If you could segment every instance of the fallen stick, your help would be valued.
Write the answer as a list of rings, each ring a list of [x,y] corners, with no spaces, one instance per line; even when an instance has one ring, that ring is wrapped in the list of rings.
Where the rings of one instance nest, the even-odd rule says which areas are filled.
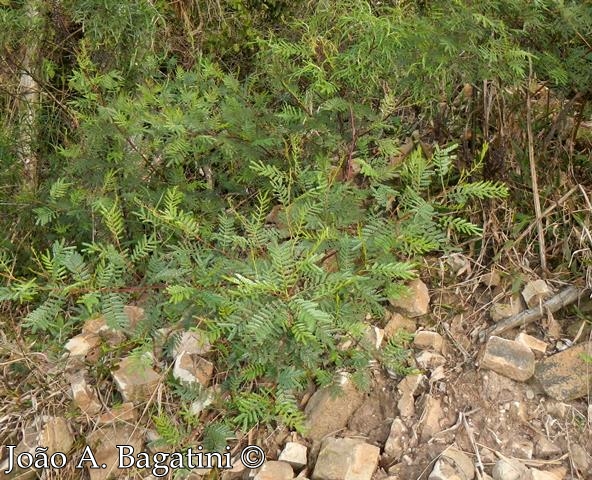
[[[513,328],[529,324],[543,317],[548,312],[553,313],[577,301],[583,295],[586,290],[578,288],[574,286],[569,286],[554,296],[538,306],[524,311],[516,315],[500,321],[491,327],[483,331],[479,334],[479,338],[483,342],[490,336],[495,335],[499,335]]]

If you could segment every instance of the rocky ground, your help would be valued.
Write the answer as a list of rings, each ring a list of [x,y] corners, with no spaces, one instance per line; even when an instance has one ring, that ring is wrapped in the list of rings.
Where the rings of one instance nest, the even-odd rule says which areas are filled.
[[[235,445],[232,471],[196,470],[187,478],[278,480],[304,479],[321,480],[466,480],[475,479],[515,480],[592,479],[592,343],[588,293],[583,292],[568,300],[561,294],[568,286],[531,279],[518,284],[514,279],[490,270],[463,282],[466,269],[460,258],[453,261],[454,281],[454,287],[441,287],[428,278],[411,283],[411,294],[392,305],[387,319],[369,327],[369,337],[379,353],[386,340],[402,330],[414,334],[409,365],[414,371],[405,378],[376,365],[368,392],[359,391],[345,374],[341,377],[343,395],[335,396],[331,390],[311,391],[301,399],[308,427],[306,437],[284,430],[255,432]],[[161,394],[158,354],[141,362],[128,356],[111,368],[111,388],[117,388],[125,403],[108,406],[89,366],[97,355],[100,338],[116,345],[124,341],[124,334],[108,329],[101,318],[87,324],[80,335],[65,343],[70,357],[59,371],[42,355],[29,358],[32,391],[28,398],[4,402],[0,411],[0,440],[3,445],[18,444],[17,452],[31,451],[40,445],[48,445],[48,453],[70,451],[78,459],[89,444],[98,463],[107,465],[105,469],[87,469],[91,480],[104,480],[111,474],[123,478],[157,478],[147,469],[113,470],[118,461],[114,445],[131,445],[138,451],[150,451],[156,432],[144,429],[146,405]],[[175,349],[174,377],[207,386],[213,373],[213,366],[206,358],[209,345],[193,332],[186,332]],[[246,444],[257,444],[266,452],[267,462],[259,469],[247,469],[236,455]],[[72,461],[63,470],[39,469],[41,478],[81,478]],[[23,405],[42,406],[43,414],[25,420],[18,414]],[[27,469],[0,474],[0,478],[34,478],[35,472]],[[127,307],[131,323],[142,320],[142,308]],[[6,374],[8,364],[19,356],[16,346],[1,367]],[[207,398],[191,406],[197,414],[208,405]],[[54,379],[43,391],[33,389],[41,380]],[[0,458],[8,456],[6,447]]]

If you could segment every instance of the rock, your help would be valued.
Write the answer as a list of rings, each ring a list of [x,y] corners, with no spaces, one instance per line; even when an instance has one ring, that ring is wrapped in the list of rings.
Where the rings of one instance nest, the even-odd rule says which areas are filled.
[[[441,455],[435,465],[428,479],[429,480],[472,480],[475,476],[475,469],[472,460],[463,452],[454,448],[447,448]]]
[[[542,353],[542,354],[546,353],[547,343],[523,332],[521,332],[516,336],[515,341],[524,345],[531,349],[535,353]]]
[[[128,324],[127,326],[129,330],[134,330],[138,325],[144,319],[145,313],[144,309],[137,306],[128,305],[123,308],[124,312],[128,318]]]
[[[431,439],[434,435],[442,430],[442,427],[440,421],[445,418],[444,412],[442,407],[441,400],[431,395],[427,395],[424,406],[423,412],[419,424],[420,438],[422,442],[426,442]]]
[[[366,330],[365,335],[365,340],[373,349],[378,350],[381,348],[383,340],[384,340],[385,334],[384,330],[375,326],[369,325]]]
[[[410,417],[414,415],[415,411],[414,402],[415,404],[415,397],[419,395],[427,382],[426,376],[419,374],[421,375],[410,375],[406,377],[398,384],[397,389],[401,395],[397,405],[399,412],[402,417]]]
[[[592,370],[588,364],[582,359],[582,354],[592,355],[592,342],[587,342],[551,356],[540,362],[536,367],[535,376],[542,386],[546,394],[559,401],[570,401],[591,394],[592,376]]]
[[[266,461],[259,472],[255,475],[254,480],[291,480],[294,478],[294,474],[292,468],[289,463],[281,461]]]
[[[537,458],[546,459],[552,459],[561,456],[562,452],[561,448],[554,443],[550,441],[547,437],[540,435],[537,439],[535,446],[535,454]]]
[[[182,352],[186,352],[190,354],[203,355],[207,353],[212,349],[209,341],[204,333],[199,331],[185,331],[181,336],[180,341],[175,342],[175,346],[173,349],[173,355],[176,359]]]
[[[92,432],[87,438],[87,449],[83,453],[83,457],[88,459],[91,458],[90,452],[100,467],[104,463],[106,468],[92,468],[92,461],[83,462],[90,476],[91,480],[105,480],[110,477],[125,477],[129,474],[127,469],[119,468],[119,451],[116,446],[121,445],[130,446],[136,454],[142,450],[142,445],[141,430],[132,425],[124,425],[119,424],[111,426],[104,426]],[[132,452],[126,449],[127,453]]]
[[[537,306],[542,302],[550,297],[553,293],[551,289],[545,281],[541,279],[527,283],[522,292],[522,295],[528,307],[531,308]]]
[[[246,466],[241,462],[240,455],[232,459],[232,468],[223,471],[220,478],[222,480],[241,480],[246,477],[246,474],[248,470]]]
[[[128,402],[143,402],[148,400],[154,392],[160,380],[160,376],[152,369],[151,362],[151,355],[146,355],[140,358],[129,356],[123,359],[119,364],[117,370],[112,371],[112,375],[123,398]]]
[[[414,279],[408,286],[409,291],[407,293],[396,299],[389,299],[391,305],[401,310],[406,315],[410,317],[415,317],[424,315],[428,313],[430,300],[428,288],[420,279]]]
[[[528,470],[522,463],[516,460],[508,458],[503,458],[496,462],[492,470],[492,475],[494,480],[522,480],[522,477],[527,474]]]
[[[306,446],[296,442],[287,442],[279,456],[278,460],[289,463],[293,469],[298,470],[302,469],[307,463],[307,450],[308,450]]]
[[[535,362],[534,355],[530,349],[522,344],[514,341],[504,339],[500,337],[493,336],[489,338],[481,363],[481,366],[518,381],[526,381],[534,374],[535,368]]]
[[[190,383],[193,383],[197,382],[204,386],[208,386],[214,371],[214,364],[196,354],[191,354],[183,350],[176,359],[173,370],[173,375],[176,379]]]
[[[378,464],[380,450],[377,446],[370,445],[359,439],[329,437],[323,443],[313,471],[312,480],[371,480],[373,474]]]
[[[71,377],[70,381],[73,400],[77,406],[83,412],[89,415],[95,415],[102,410],[102,405],[93,389],[87,383],[84,375],[84,371],[81,371]]]
[[[511,317],[518,314],[522,311],[522,304],[520,298],[517,296],[511,296],[509,303],[496,303],[491,307],[490,312],[491,319],[495,322]]]
[[[90,319],[86,321],[82,329],[82,334],[86,334],[97,335],[104,339],[110,346],[115,347],[122,343],[125,339],[125,335],[123,331],[118,329],[113,328],[107,325],[105,318],[103,316],[99,316]]]
[[[567,404],[562,402],[556,401],[551,400],[551,401],[546,402],[545,407],[548,414],[558,419],[565,419],[568,412],[571,407]],[[535,373],[536,375],[536,370]]]
[[[419,368],[423,370],[432,370],[444,365],[446,362],[446,358],[439,354],[425,350],[416,355],[416,362]]]
[[[583,447],[575,443],[570,445],[570,457],[573,464],[580,472],[585,473],[590,473],[590,469],[592,468],[592,459],[589,454]]]
[[[213,387],[208,387],[198,399],[192,402],[190,409],[191,413],[196,416],[200,414],[205,408],[212,404],[216,396],[216,391]]]
[[[509,402],[516,399],[520,399],[520,383],[490,370],[482,371],[483,387],[483,393],[485,398],[492,402],[501,403]]]
[[[43,416],[35,420],[35,422],[25,427],[23,434],[23,438],[14,451],[14,457],[27,452],[35,457],[35,452],[38,447],[47,448],[46,454],[48,458],[57,453],[63,453],[68,461],[68,455],[74,443],[74,439],[67,422],[63,417],[55,417]],[[5,472],[9,467],[7,459],[0,463],[0,480],[13,479],[24,480],[37,478],[36,472],[34,468],[23,469],[15,465],[11,472],[7,474]],[[60,462],[59,458],[55,461]]]
[[[414,333],[417,327],[415,321],[396,312],[392,313],[388,322],[384,329],[384,333],[387,340],[392,338],[401,331],[408,333]]]
[[[305,409],[305,413],[306,417],[305,426],[307,433],[307,437],[315,441],[321,440],[325,436],[330,433],[343,429],[347,424],[350,417],[362,403],[364,398],[363,394],[359,392],[347,376],[342,375],[340,379],[341,392],[335,396],[335,388],[327,387],[316,391],[310,399]]]
[[[87,333],[83,333],[69,339],[64,348],[69,351],[71,356],[82,357],[86,356],[87,354],[99,344],[100,340],[99,336],[97,334]]]
[[[389,463],[400,460],[402,456],[408,448],[409,439],[408,434],[408,430],[403,421],[398,417],[393,420],[391,426],[389,436],[385,444],[384,451],[384,455],[388,460]]]
[[[114,407],[107,412],[101,415],[98,419],[98,423],[104,425],[114,423],[116,422],[133,423],[137,420],[137,413],[132,402],[127,402]]]
[[[534,449],[534,445],[531,441],[523,439],[516,439],[511,444],[511,449],[513,456],[517,457],[521,459],[532,459]]]
[[[423,330],[416,333],[413,342],[413,347],[423,350],[432,350],[438,353],[442,353],[443,343],[443,339],[441,335],[435,332]]]
[[[563,480],[564,476],[557,476],[557,474],[552,472],[544,471],[535,468],[531,468],[528,472],[529,473],[524,476],[524,480]]]
[[[482,284],[488,287],[496,287],[500,285],[501,281],[501,277],[498,271],[492,268],[491,272],[488,273],[481,276],[480,281]]]

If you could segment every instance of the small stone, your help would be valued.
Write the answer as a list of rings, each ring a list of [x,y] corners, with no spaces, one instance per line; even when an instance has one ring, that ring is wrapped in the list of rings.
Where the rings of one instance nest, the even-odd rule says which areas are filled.
[[[408,333],[414,333],[417,327],[415,321],[396,312],[392,313],[388,322],[384,329],[384,333],[387,340],[392,338],[398,334],[401,331]]]
[[[491,318],[494,322],[498,322],[502,320],[516,315],[522,311],[522,304],[520,300],[517,296],[512,296],[509,303],[497,303],[493,305],[490,309],[490,314]]]
[[[84,376],[84,372],[80,372],[70,378],[72,396],[75,403],[81,411],[89,415],[96,415],[102,409],[102,405],[93,389],[88,385]]]
[[[416,333],[413,342],[413,347],[423,350],[432,350],[438,353],[442,353],[443,343],[443,339],[441,335],[435,332],[423,330]]]
[[[204,386],[208,386],[214,371],[214,364],[196,354],[191,354],[185,351],[184,351],[176,358],[173,370],[173,375],[176,379],[190,383],[195,383],[197,382]]]
[[[254,480],[291,480],[294,478],[294,474],[292,468],[289,463],[281,461],[267,461],[262,467],[260,471],[255,475]]]
[[[82,334],[92,334],[97,335],[104,339],[110,346],[115,347],[122,343],[125,339],[125,333],[121,330],[115,329],[108,326],[104,317],[100,316],[89,319],[86,321],[82,329]]]
[[[85,334],[84,333],[71,338],[65,345],[64,348],[69,351],[71,356],[85,356],[94,348],[99,344],[100,340],[99,336],[91,333]]]
[[[516,336],[515,341],[520,343],[526,346],[531,349],[535,353],[542,353],[542,354],[546,353],[547,343],[523,332],[521,332]]]
[[[315,392],[310,399],[305,408],[305,413],[306,417],[305,426],[307,437],[313,440],[320,440],[328,434],[343,429],[347,424],[351,416],[359,407],[362,403],[364,398],[363,394],[356,388],[347,376],[342,375],[340,379],[341,392],[336,395],[334,389],[329,387],[323,388]]]
[[[420,393],[427,381],[426,377],[423,375],[410,375],[406,377],[398,384],[397,388],[400,393],[400,398],[397,405],[399,412],[402,417],[412,417],[415,413],[415,397]]]
[[[516,440],[512,442],[511,447],[512,454],[516,457],[523,459],[532,459],[534,448],[534,443],[528,440],[522,439],[520,440]]]
[[[114,407],[109,411],[101,415],[98,419],[98,423],[104,425],[113,423],[117,422],[130,423],[134,423],[137,419],[137,413],[132,402],[126,402]]]
[[[286,462],[290,464],[295,470],[299,470],[304,467],[307,463],[307,450],[308,450],[306,446],[296,442],[287,442],[279,456],[278,460]]]
[[[551,459],[555,457],[559,457],[562,453],[561,448],[551,441],[546,437],[541,435],[537,439],[535,446],[535,453],[537,458],[547,459]]]
[[[521,480],[522,476],[527,474],[528,470],[523,464],[516,460],[508,458],[503,458],[496,462],[492,470],[492,475],[494,480]]]
[[[425,442],[432,438],[435,434],[441,431],[442,427],[440,421],[445,418],[444,412],[442,407],[441,400],[431,395],[428,395],[425,402],[423,412],[419,424],[419,428],[421,432],[420,438],[422,442]]]
[[[141,358],[129,356],[123,359],[119,364],[117,370],[112,371],[112,375],[121,394],[125,401],[130,402],[140,402],[147,401],[152,395],[160,380],[160,376],[152,369],[151,362],[151,354]]]
[[[578,444],[570,444],[570,457],[573,464],[580,472],[585,473],[589,473],[592,466],[592,459],[583,447]]]
[[[446,358],[439,354],[425,350],[416,355],[416,362],[419,368],[425,370],[432,370],[444,365],[446,362]]]
[[[481,366],[492,370],[502,375],[518,381],[526,381],[534,374],[535,366],[535,362],[534,355],[529,348],[517,342],[504,339],[500,337],[492,336],[488,340],[484,355],[482,359]]]
[[[92,432],[87,438],[87,443],[97,464],[100,466],[105,463],[105,468],[90,468],[93,462],[85,462],[85,465],[88,470],[91,480],[106,480],[113,477],[117,478],[126,477],[128,470],[120,468],[119,459],[119,452],[117,445],[123,445],[128,446],[135,452],[140,452],[142,448],[141,430],[132,425],[115,424],[108,426],[104,426]]]
[[[500,285],[501,281],[501,277],[498,271],[494,269],[490,272],[481,276],[480,282],[484,285],[491,288],[492,287],[496,287]]]
[[[182,352],[186,352],[190,354],[203,355],[207,353],[211,350],[211,345],[204,333],[197,331],[187,331],[182,334],[179,343],[175,342],[175,346],[173,349],[173,355],[176,359]]]
[[[398,417],[393,420],[391,426],[389,436],[385,444],[384,453],[390,463],[394,461],[399,461],[406,450],[407,450],[409,441],[408,430],[403,421]]]
[[[373,445],[368,444],[359,439],[329,437],[323,443],[315,465],[312,480],[371,480],[373,474],[376,469],[380,452],[379,448]]]
[[[429,480],[472,480],[475,476],[475,469],[472,460],[463,452],[454,448],[448,448],[441,455],[435,465],[428,479]]]
[[[527,283],[522,292],[522,295],[528,307],[532,308],[539,305],[542,302],[550,297],[553,293],[547,283],[544,280],[541,279]]]
[[[365,338],[369,345],[374,349],[379,350],[381,346],[385,336],[384,330],[375,326],[368,326],[365,334]]]
[[[401,310],[402,312],[410,317],[415,317],[424,315],[428,313],[430,300],[428,288],[427,288],[426,284],[419,279],[414,279],[408,286],[409,292],[396,299],[389,299],[391,305]]]
[[[536,369],[535,376],[541,384],[548,396],[560,401],[567,401],[574,400],[592,393],[592,370],[582,357],[584,355],[592,355],[592,342],[587,342],[551,356],[538,363]]]
[[[540,470],[535,468],[531,468],[528,473],[525,477],[525,480],[563,480],[563,476],[558,477],[556,473]]]

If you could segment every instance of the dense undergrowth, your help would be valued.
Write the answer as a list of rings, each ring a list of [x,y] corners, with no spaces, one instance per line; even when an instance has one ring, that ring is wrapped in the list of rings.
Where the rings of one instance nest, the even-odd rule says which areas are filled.
[[[22,318],[20,334],[37,338],[37,346],[58,357],[66,340],[79,331],[85,320],[102,313],[113,327],[127,328],[122,306],[136,302],[147,310],[147,319],[133,334],[128,348],[139,354],[152,350],[158,328],[176,326],[203,331],[215,348],[212,356],[224,399],[213,404],[227,419],[208,432],[212,438],[276,421],[298,429],[303,425],[297,396],[311,382],[327,386],[339,372],[350,371],[361,385],[374,350],[365,344],[368,325],[381,323],[388,303],[417,272],[423,255],[460,250],[468,239],[490,260],[502,244],[520,235],[509,227],[533,222],[525,116],[527,90],[540,161],[563,173],[542,181],[542,198],[554,199],[562,184],[590,184],[589,162],[590,140],[580,135],[590,110],[592,9],[587,2],[500,0],[489,2],[366,2],[358,0],[299,2],[228,0],[224,2],[47,1],[0,2],[3,67],[0,106],[4,112],[0,133],[0,263],[3,310]],[[564,272],[587,268],[586,248],[567,240],[550,265]],[[506,203],[511,217],[494,243],[481,235],[495,217],[497,201],[507,197],[511,186],[513,204]],[[566,213],[560,234],[549,227],[550,241],[588,230],[588,212]],[[388,367],[405,373],[400,345],[394,342],[379,359]],[[171,390],[185,403],[206,393],[172,385]],[[162,431],[190,420],[160,419]],[[33,96],[23,91],[24,78]]]

